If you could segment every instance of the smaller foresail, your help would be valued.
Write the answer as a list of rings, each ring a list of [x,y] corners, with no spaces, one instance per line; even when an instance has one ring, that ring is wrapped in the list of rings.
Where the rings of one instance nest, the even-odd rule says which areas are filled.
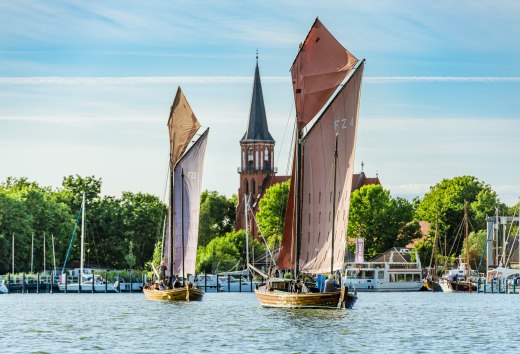
[[[359,60],[342,46],[320,21],[316,19],[307,36],[291,68],[294,95],[298,127],[299,131],[308,124],[323,107],[338,87]]]
[[[170,139],[170,167],[173,169],[183,154],[197,131],[200,127],[200,123],[198,121],[180,87],[179,87],[172,105],[168,122],[169,135]]]

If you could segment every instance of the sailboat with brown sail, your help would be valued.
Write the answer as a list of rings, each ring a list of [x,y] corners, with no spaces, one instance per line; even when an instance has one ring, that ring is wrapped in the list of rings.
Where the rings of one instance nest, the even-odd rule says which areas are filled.
[[[304,275],[333,273],[343,269],[350,195],[354,162],[356,135],[358,121],[359,103],[364,61],[360,61],[340,44],[320,21],[316,18],[291,68],[296,110],[296,138],[288,206],[277,268],[291,271],[293,275],[292,284],[288,284],[281,279],[268,279],[265,285],[256,290],[256,296],[263,307],[310,308],[323,308],[352,307],[357,298],[355,294],[349,294],[344,287],[327,292],[320,292],[300,285]]]
[[[169,186],[169,201],[166,231],[163,247],[164,278],[158,283],[152,284],[143,290],[145,297],[150,300],[192,301],[197,300],[202,300],[204,294],[203,290],[186,281],[188,274],[194,274],[198,236],[198,229],[200,209],[200,199],[203,164],[209,129],[203,130],[179,86],[172,106],[168,123],[170,142]],[[172,281],[177,277],[181,277],[179,282]]]

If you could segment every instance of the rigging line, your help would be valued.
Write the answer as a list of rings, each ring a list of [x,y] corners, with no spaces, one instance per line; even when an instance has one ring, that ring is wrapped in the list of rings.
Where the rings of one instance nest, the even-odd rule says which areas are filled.
[[[254,221],[257,226],[261,236],[266,246],[268,252],[271,257],[272,263],[274,263],[275,266],[276,264],[276,262],[274,260],[273,255],[270,249],[266,239],[263,234],[260,226],[258,223],[254,214],[252,211],[251,207],[249,205],[247,206],[250,211],[251,211],[252,217]]]
[[[512,241],[508,256],[507,257],[506,262],[504,262],[504,266],[509,263],[515,243],[517,237],[514,237]],[[513,220],[510,225],[508,235],[506,240],[506,244],[509,244],[509,240],[512,238],[511,235],[513,227],[514,221],[514,219]],[[514,215],[513,214],[513,219],[514,217]],[[505,244],[504,247],[506,246]],[[520,223],[520,220],[519,221]]]
[[[294,100],[291,106],[289,114],[287,118],[287,121],[282,139],[280,146],[280,151],[279,149],[278,155],[276,159],[276,165],[278,165],[278,164],[283,147],[286,135],[291,119],[293,109],[295,105]]]
[[[291,142],[289,148],[289,154],[287,163],[286,168],[286,175],[291,175],[292,173],[292,164],[294,164],[294,158],[295,142],[295,138],[297,126],[297,122],[295,121],[293,126],[293,130],[291,136]]]

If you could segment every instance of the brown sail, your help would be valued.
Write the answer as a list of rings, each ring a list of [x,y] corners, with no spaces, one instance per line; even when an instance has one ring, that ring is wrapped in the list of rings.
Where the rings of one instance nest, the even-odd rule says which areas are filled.
[[[185,97],[180,87],[179,87],[172,105],[168,121],[168,125],[170,141],[170,167],[173,168],[177,163],[183,154],[186,148],[197,131],[200,127],[200,124],[197,119]]]
[[[345,85],[303,139],[303,167],[301,205],[301,230],[300,271],[308,273],[323,273],[331,271],[331,257],[333,257],[333,270],[343,269],[350,196],[355,153],[356,134],[358,121],[359,101],[364,62],[362,62]],[[338,153],[336,171],[334,171],[334,156],[336,136],[338,141]],[[333,196],[334,178],[336,172],[336,197]],[[333,198],[336,198],[335,214],[333,208]],[[334,255],[331,254],[332,245],[334,239]],[[333,222],[335,235],[331,235],[333,228]]]
[[[298,129],[303,128],[321,110],[337,88],[359,60],[342,46],[320,21],[316,19],[307,36],[291,68],[293,87],[297,117]]]

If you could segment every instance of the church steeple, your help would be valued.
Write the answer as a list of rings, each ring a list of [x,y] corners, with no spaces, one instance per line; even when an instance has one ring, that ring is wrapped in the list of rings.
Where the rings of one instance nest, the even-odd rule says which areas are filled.
[[[275,143],[273,138],[269,132],[267,122],[263,96],[259,71],[258,60],[258,52],[257,50],[256,60],[256,64],[252,97],[248,125],[246,132],[241,140],[241,143],[246,142],[258,142],[262,141]]]

